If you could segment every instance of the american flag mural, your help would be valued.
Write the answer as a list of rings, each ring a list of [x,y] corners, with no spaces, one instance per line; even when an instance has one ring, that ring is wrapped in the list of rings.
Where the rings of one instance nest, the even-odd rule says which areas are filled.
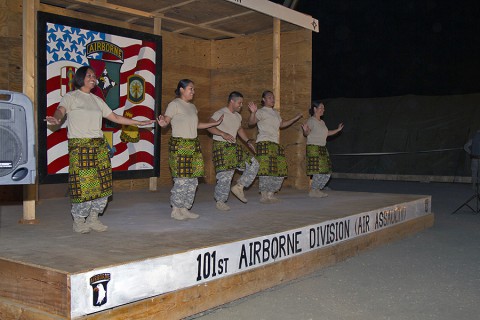
[[[90,30],[58,23],[45,22],[46,86],[46,115],[53,115],[63,95],[68,92],[75,89],[71,82],[76,69],[84,65],[90,65],[95,71],[99,85],[92,92],[102,98],[116,114],[139,120],[154,119],[157,95],[156,80],[157,46],[156,42]],[[153,126],[148,128],[139,128],[132,126],[123,126],[104,121],[103,130],[111,152],[112,171],[148,170],[155,168],[154,141],[155,130]],[[66,122],[60,129],[53,131],[47,127],[46,131],[46,169],[48,176],[68,172],[68,148]]]

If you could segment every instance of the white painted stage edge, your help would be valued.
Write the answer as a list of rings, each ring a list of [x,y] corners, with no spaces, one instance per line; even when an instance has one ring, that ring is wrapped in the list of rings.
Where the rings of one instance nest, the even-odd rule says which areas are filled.
[[[71,275],[71,318],[77,317],[97,312],[184,288],[202,284],[208,285],[209,281],[246,271],[355,238],[400,224],[406,221],[420,217],[431,213],[431,196],[426,196],[420,199],[353,215],[279,233],[191,251],[177,254],[128,263],[116,266],[104,267],[81,273]]]

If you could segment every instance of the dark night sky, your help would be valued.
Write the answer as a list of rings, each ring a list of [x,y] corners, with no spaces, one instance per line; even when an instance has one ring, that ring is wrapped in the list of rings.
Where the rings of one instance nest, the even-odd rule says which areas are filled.
[[[319,20],[320,33],[313,33],[313,78],[312,99],[343,97],[359,98],[393,96],[409,94],[426,95],[442,95],[476,93],[480,92],[480,1],[413,0],[300,0],[296,8],[297,11],[308,13]]]

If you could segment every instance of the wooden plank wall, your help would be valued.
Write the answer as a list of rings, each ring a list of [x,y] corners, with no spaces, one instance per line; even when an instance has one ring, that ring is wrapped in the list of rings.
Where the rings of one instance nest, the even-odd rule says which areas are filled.
[[[260,107],[261,97],[263,90],[272,90],[273,76],[272,72],[273,64],[273,38],[271,34],[264,34],[213,42],[212,53],[212,105],[218,108],[225,105],[229,92],[236,90],[241,92],[244,96],[245,103],[241,113],[249,136],[256,136],[257,128],[247,128],[248,117],[250,113],[247,105],[249,101],[253,101]],[[305,117],[292,126],[281,131],[281,143],[286,147],[289,170],[289,177],[285,181],[284,186],[291,186],[305,190],[308,186],[308,180],[305,174],[305,139],[301,130],[301,125],[307,118],[311,97],[311,37],[311,31],[302,29],[296,31],[282,32],[281,37],[281,114],[283,119],[290,119],[300,112]]]
[[[246,130],[249,137],[254,137],[256,134],[256,129],[249,129],[247,124],[249,115],[248,102],[253,101],[260,107],[261,93],[266,88],[271,89],[272,77],[272,35],[258,35],[212,42],[212,80],[211,78],[212,99],[211,104],[215,112],[219,108],[226,106],[229,93],[234,90],[241,92],[244,96],[244,105],[241,112],[243,120],[243,126]]]
[[[163,42],[162,103],[161,112],[164,113],[169,102],[175,98],[174,92],[179,80],[186,78],[195,82],[195,92],[194,103],[198,110],[198,114],[200,122],[206,122],[210,116],[210,89],[211,83],[210,79],[211,67],[210,59],[211,53],[211,48],[210,41],[198,40],[192,38],[166,32],[162,32]],[[171,126],[162,130],[159,186],[172,185],[171,175],[168,165],[168,141],[171,135]],[[206,130],[199,130],[199,136],[205,158],[205,164],[212,162],[208,157],[207,147],[210,139],[207,134]]]
[[[0,75],[0,89],[21,92],[22,90],[22,0],[0,0]],[[22,186],[13,185],[11,186],[0,186],[0,202],[22,201]]]
[[[302,29],[296,32],[284,32],[281,36],[281,100],[282,104],[281,111],[283,120],[292,118],[299,113],[303,113],[303,118],[298,121],[290,127],[281,131],[281,142],[286,148],[287,159],[289,168],[288,177],[285,182],[285,186],[290,186],[299,189],[308,189],[310,179],[306,176],[305,157],[306,139],[303,135],[301,124],[306,122],[309,116],[308,111],[311,104],[312,55],[312,34],[310,30]]]
[[[207,121],[215,111],[226,105],[228,94],[234,90],[240,91],[245,97],[245,104],[241,113],[249,136],[256,136],[256,128],[247,128],[247,121],[249,114],[247,103],[252,100],[260,106],[261,95],[264,90],[272,90],[273,38],[271,34],[256,35],[217,41],[208,41],[196,40],[171,33],[163,32],[163,78],[162,113],[173,96],[173,92],[179,79],[188,77],[195,82],[196,93],[194,102],[199,112],[199,121]],[[288,149],[289,177],[284,185],[303,189],[308,187],[308,180],[305,174],[305,139],[301,131],[301,121],[306,121],[311,97],[311,31],[300,29],[299,30],[281,33],[281,65],[282,117],[287,120],[301,111],[306,117],[288,129],[282,130],[281,141]],[[215,174],[212,162],[211,151],[212,140],[206,130],[200,130],[199,134],[205,163],[206,174],[204,182],[211,184],[215,183]],[[158,185],[171,185],[171,177],[168,166],[168,152],[167,147],[171,129],[162,129],[161,174]]]
[[[167,105],[174,97],[174,91],[179,80],[185,78],[193,80],[196,86],[195,103],[199,112],[200,121],[207,121],[216,110],[225,105],[229,91],[238,90],[244,94],[246,102],[255,101],[259,106],[263,90],[272,90],[272,73],[273,39],[271,33],[218,41],[199,40],[172,33],[162,32],[163,48],[162,100],[161,109],[163,113]],[[311,74],[311,31],[302,29],[294,31],[283,32],[281,36],[281,85],[282,117],[288,119],[300,111],[307,115],[307,108],[310,102]],[[0,89],[22,91],[22,38],[22,0],[0,0],[0,39],[2,43],[0,50],[0,71],[9,76],[0,78]],[[304,140],[299,122],[291,127],[282,131],[281,140],[288,147],[289,176],[284,185],[299,188],[306,188],[308,181],[304,173]],[[41,5],[40,10],[72,17],[133,29],[144,32],[154,32],[149,29],[67,10]],[[171,186],[172,181],[168,165],[168,140],[171,134],[171,128],[162,129],[159,186]],[[206,166],[206,177],[203,181],[207,183],[215,183],[215,176],[211,156],[211,138],[206,130],[200,130],[199,134]],[[148,189],[150,179],[114,180],[114,191]],[[39,199],[65,196],[66,184],[58,185],[39,185]],[[21,193],[21,188],[7,187],[0,186],[0,200],[6,199],[11,200]],[[246,121],[249,113],[246,103],[242,115]],[[254,136],[257,132],[255,128],[247,130],[250,136]]]
[[[0,71],[2,75],[0,79],[0,89],[22,92],[22,0],[0,0]]]

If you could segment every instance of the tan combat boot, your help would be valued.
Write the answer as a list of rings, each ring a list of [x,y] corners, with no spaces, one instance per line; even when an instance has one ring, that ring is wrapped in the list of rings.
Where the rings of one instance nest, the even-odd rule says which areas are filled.
[[[274,192],[268,192],[267,195],[268,198],[271,203],[273,203],[280,202],[281,200],[275,197],[275,196]]]
[[[183,213],[180,208],[174,207],[172,209],[171,216],[173,219],[180,220],[184,220],[188,219]]]
[[[90,229],[88,225],[86,224],[85,219],[86,218],[78,217],[74,217],[73,227],[73,231],[79,233],[85,234],[90,232]]]
[[[246,198],[243,191],[244,187],[238,183],[231,188],[231,192],[241,201],[245,203],[247,203],[248,200]]]
[[[261,192],[261,197],[260,202],[263,203],[267,204],[270,203],[270,199],[268,197],[267,192],[263,192],[265,191]]]
[[[226,203],[221,201],[217,201],[216,204],[216,208],[219,210],[223,211],[227,211],[231,209]]]
[[[200,216],[199,215],[191,211],[186,208],[182,208],[180,209],[182,214],[187,218],[192,219],[196,219]]]
[[[94,212],[91,212],[89,216],[86,219],[86,220],[85,224],[91,229],[98,232],[102,232],[107,230],[109,228],[101,222],[98,218],[98,213]]]

